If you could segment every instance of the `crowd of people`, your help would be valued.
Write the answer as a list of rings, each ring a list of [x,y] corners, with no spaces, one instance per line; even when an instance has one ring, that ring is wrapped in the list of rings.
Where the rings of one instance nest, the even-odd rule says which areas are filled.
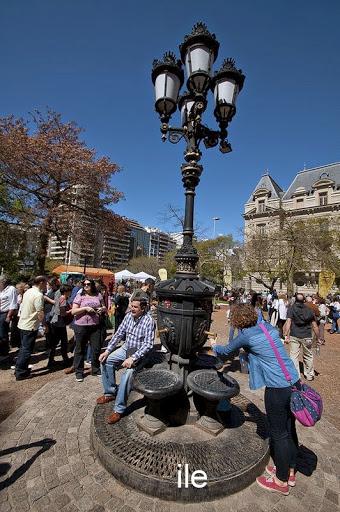
[[[18,283],[15,288],[5,276],[0,276],[0,343],[2,354],[8,354],[10,344],[19,347],[14,369],[16,380],[29,379],[31,371],[29,362],[40,328],[44,331],[48,352],[47,368],[52,370],[55,365],[56,348],[60,343],[60,350],[66,373],[74,373],[77,382],[83,382],[86,365],[90,366],[92,375],[101,377],[104,393],[97,398],[97,404],[102,405],[112,402],[113,408],[107,419],[108,424],[116,424],[125,412],[134,374],[146,364],[154,346],[156,305],[154,293],[155,282],[148,278],[141,287],[135,290],[127,290],[123,283],[114,288],[106,287],[102,281],[88,278],[76,283],[60,284],[57,278],[48,279],[44,276],[37,276],[29,283]],[[325,344],[324,336],[326,322],[332,321],[331,334],[339,333],[340,303],[339,296],[329,297],[325,300],[317,295],[305,297],[302,293],[297,293],[289,301],[286,295],[273,290],[267,294],[247,293],[243,288],[229,293],[228,320],[230,324],[229,344],[224,345],[210,344],[218,359],[227,359],[242,350],[248,361],[250,389],[265,387],[265,406],[270,432],[271,448],[274,464],[265,467],[269,476],[258,477],[257,482],[262,488],[287,495],[296,482],[296,461],[298,450],[298,440],[293,417],[290,408],[291,385],[300,386],[301,373],[299,359],[302,351],[303,368],[302,373],[308,382],[315,377],[312,347]],[[74,357],[69,349],[70,327],[74,332]],[[283,372],[278,354],[290,375],[290,383]],[[107,341],[108,321],[115,332]],[[121,367],[124,371],[117,386],[116,373]],[[289,354],[284,347],[284,343],[289,344]]]
[[[141,287],[135,291],[127,289],[123,283],[113,287],[106,286],[101,280],[86,279],[73,283],[61,284],[57,277],[38,276],[27,283],[20,282],[14,287],[6,276],[2,275],[0,279],[0,355],[4,356],[9,355],[10,346],[19,348],[14,367],[16,380],[23,380],[30,377],[31,371],[30,359],[38,335],[45,337],[48,356],[47,369],[54,370],[58,365],[55,360],[56,349],[59,344],[65,373],[74,373],[78,382],[83,382],[85,365],[90,367],[92,375],[101,375],[101,367],[99,359],[102,348],[106,346],[107,327],[117,332],[137,293],[141,294],[148,302],[148,309],[154,314],[153,292],[155,282],[148,278]]]
[[[279,329],[281,339],[283,339],[283,326],[287,319],[287,312],[289,308],[295,302],[295,297],[288,298],[286,293],[278,292],[274,289],[268,292],[258,293],[251,291],[246,292],[242,287],[238,289],[230,291],[226,295],[230,307],[227,314],[228,321],[233,305],[238,304],[252,304],[259,315],[267,320]],[[324,327],[326,323],[331,323],[331,327],[330,334],[340,334],[340,295],[328,295],[325,299],[317,294],[305,296],[306,305],[313,311],[320,330],[320,338],[324,343]]]

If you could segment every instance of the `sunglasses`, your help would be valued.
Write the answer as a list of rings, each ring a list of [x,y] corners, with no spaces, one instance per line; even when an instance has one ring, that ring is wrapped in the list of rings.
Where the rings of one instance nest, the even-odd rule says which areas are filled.
[[[84,286],[91,286],[91,283],[83,283]]]

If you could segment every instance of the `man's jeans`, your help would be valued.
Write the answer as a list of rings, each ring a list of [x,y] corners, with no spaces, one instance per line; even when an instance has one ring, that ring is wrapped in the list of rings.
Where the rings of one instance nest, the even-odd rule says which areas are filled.
[[[116,396],[116,398],[113,410],[118,413],[123,414],[127,407],[127,400],[132,388],[133,376],[136,371],[141,369],[146,363],[148,358],[145,356],[137,365],[129,369],[124,369],[123,373],[122,373],[119,386],[116,383],[116,371],[120,368],[122,363],[126,358],[127,347],[125,343],[124,345],[111,353],[108,357],[105,362],[101,364],[102,380],[105,396]]]
[[[7,355],[9,351],[9,335],[8,337],[9,329],[9,322],[6,321],[7,316],[9,312],[1,312],[0,315],[0,355]]]
[[[290,356],[296,368],[299,376],[300,375],[299,360],[300,350],[302,347],[303,356],[304,374],[307,379],[311,380],[314,376],[313,352],[312,351],[312,338],[298,338],[290,335]]]
[[[21,345],[19,351],[18,357],[16,361],[15,374],[16,378],[22,378],[27,377],[30,373],[28,366],[30,358],[34,348],[34,346],[38,331],[36,330],[32,331],[24,330],[20,329],[21,339]]]
[[[338,327],[338,325],[339,315],[335,314],[333,314],[332,325],[331,331],[334,333],[340,333],[340,327]]]

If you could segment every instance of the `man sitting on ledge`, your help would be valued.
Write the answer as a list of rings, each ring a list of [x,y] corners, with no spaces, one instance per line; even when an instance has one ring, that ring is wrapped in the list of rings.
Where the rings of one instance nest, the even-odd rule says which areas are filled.
[[[115,424],[120,420],[127,407],[127,400],[132,387],[133,374],[144,366],[147,361],[147,355],[153,347],[155,332],[155,326],[154,321],[151,316],[147,311],[148,305],[145,297],[136,295],[130,305],[130,312],[126,314],[121,324],[109,343],[105,351],[98,357],[101,364],[102,379],[104,394],[97,399],[97,404],[104,404],[114,400],[116,398],[112,413],[107,419],[108,424]],[[126,368],[121,377],[119,387],[116,383],[116,370],[122,367]],[[113,350],[117,343],[125,338],[124,344],[120,348]]]

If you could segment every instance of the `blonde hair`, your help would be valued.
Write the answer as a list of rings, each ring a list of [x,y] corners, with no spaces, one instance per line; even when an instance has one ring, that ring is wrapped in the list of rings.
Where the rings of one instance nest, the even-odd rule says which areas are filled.
[[[122,293],[126,291],[125,288],[125,286],[123,285],[119,285],[117,289],[117,293]]]

